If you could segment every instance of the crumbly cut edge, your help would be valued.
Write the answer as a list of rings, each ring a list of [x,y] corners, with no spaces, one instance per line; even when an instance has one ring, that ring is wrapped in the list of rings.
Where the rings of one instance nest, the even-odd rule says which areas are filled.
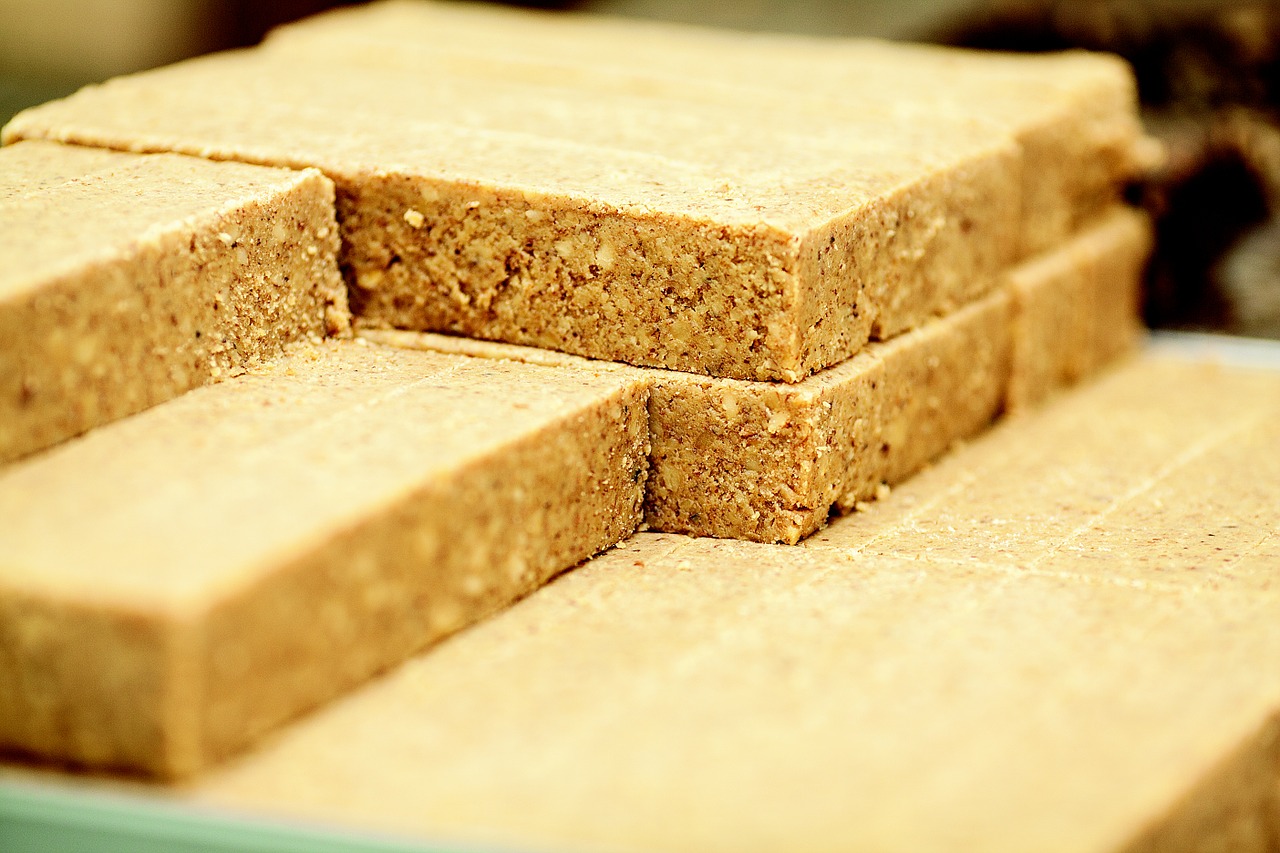
[[[0,307],[0,423],[0,462],[14,460],[120,418],[141,411],[199,386],[231,376],[282,354],[291,342],[350,334],[350,311],[337,260],[339,237],[334,212],[334,184],[315,169],[280,175],[285,186],[274,196],[232,203],[210,213],[150,231],[115,256],[66,273]]]
[[[649,408],[651,448],[645,519],[650,529],[694,535],[794,544],[823,525],[833,507],[846,511],[904,477],[960,439],[984,427],[997,413],[1007,378],[1007,296],[1000,291],[900,339],[871,347],[867,352],[795,385],[724,379],[590,361],[558,353],[431,334],[361,329],[358,333],[378,343],[537,363],[565,369],[629,371],[646,378],[652,387]],[[966,370],[934,370],[933,363],[977,365]]]
[[[361,329],[359,333],[382,343],[530,362],[573,369],[634,370],[651,380],[650,423],[653,447],[645,517],[652,530],[768,542],[795,543],[824,525],[831,511],[848,512],[912,475],[957,442],[980,432],[1005,410],[1022,411],[1101,369],[1140,341],[1134,296],[1149,246],[1149,226],[1144,213],[1116,208],[1058,248],[1013,269],[999,291],[912,331],[871,347],[859,356],[795,385],[719,379],[669,371],[637,369],[540,350],[438,335]]]
[[[810,295],[802,286],[797,236],[768,225],[729,225],[656,211],[643,214],[500,187],[455,186],[412,174],[338,174],[340,212],[354,311],[369,326],[438,332],[537,347],[644,366],[796,382],[808,370],[801,360],[801,311]]]

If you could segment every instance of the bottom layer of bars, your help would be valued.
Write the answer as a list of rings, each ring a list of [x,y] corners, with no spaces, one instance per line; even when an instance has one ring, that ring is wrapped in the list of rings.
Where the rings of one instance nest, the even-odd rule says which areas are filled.
[[[847,362],[792,385],[712,378],[660,370],[615,367],[644,376],[650,383],[651,474],[646,497],[646,521],[653,530],[753,541],[795,543],[826,523],[832,511],[845,512],[907,478],[952,445],[985,429],[1002,411],[1024,409],[1098,369],[1132,347],[1139,338],[1137,307],[1140,277],[1151,239],[1147,219],[1136,211],[1117,209],[1058,249],[1013,270],[1004,287],[984,299],[868,350]],[[361,334],[386,344],[596,371],[604,364],[539,350],[437,335],[370,330]]]
[[[550,577],[631,534],[640,523],[648,451],[645,383],[614,373],[570,372],[347,342],[299,352],[257,373],[197,391],[5,469],[0,480],[0,746],[50,759],[169,775],[188,773],[230,753],[276,726],[544,583]]]
[[[1280,593],[1273,580],[1280,553],[1274,509],[1280,502],[1280,375],[1142,359],[1049,408],[1005,423],[865,512],[846,517],[798,548],[647,533],[562,578],[509,610],[295,726],[259,750],[195,783],[185,796],[208,805],[428,839],[434,849],[486,844],[510,850],[703,850],[1058,851],[1062,853],[1274,849],[1280,746]],[[960,543],[974,556],[935,555],[930,545]],[[1102,512],[1107,523],[1081,526]]]

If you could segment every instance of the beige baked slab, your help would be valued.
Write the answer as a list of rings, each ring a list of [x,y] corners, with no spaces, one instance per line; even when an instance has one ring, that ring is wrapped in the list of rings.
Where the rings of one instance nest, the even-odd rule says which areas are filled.
[[[921,45],[717,30],[625,18],[544,12],[480,4],[385,0],[314,17],[279,28],[266,41],[270,50],[335,56],[363,64],[464,63],[496,75],[517,73],[528,79],[647,95],[671,94],[708,103],[764,90],[821,111],[843,114],[852,109],[884,111],[900,120],[967,127],[982,125],[1013,134],[1024,153],[1021,256],[1026,257],[1059,244],[1116,197],[1116,190],[1153,152],[1134,145],[1141,135],[1132,106],[1137,98],[1128,71],[1113,58],[1076,52],[1037,57],[972,53]]]
[[[1140,315],[1142,281],[1154,238],[1149,218],[1136,211],[1118,207],[1097,219],[1052,250],[1045,251],[1012,269],[1004,281],[1013,302],[1011,373],[1005,396],[1005,410],[1015,412],[1040,403],[1059,391],[1072,386],[1133,349],[1143,336]]]
[[[190,803],[352,828],[528,849],[1006,851],[1265,850],[1274,836],[1280,700],[1279,471],[1280,375],[1144,357],[1040,411],[1011,420],[867,511],[845,519],[801,549],[646,533],[558,580],[519,604],[279,734],[260,748],[175,793]]]
[[[616,373],[556,372],[536,367],[345,342],[300,351],[246,376],[196,391],[4,469],[0,483],[0,747],[44,758],[163,775],[188,774],[241,748],[261,734],[535,588],[552,576],[631,534],[640,522],[647,449],[646,384]]]
[[[1280,506],[1273,493],[1280,485],[1280,459],[1274,451],[1280,436],[1280,385],[1274,369],[1255,372],[1148,357],[1060,400],[1046,416],[1012,419],[964,452],[946,458],[895,491],[892,501],[876,504],[813,536],[803,547],[855,555],[911,556],[940,563],[978,560],[991,565],[1142,584],[1166,580],[1214,585],[1226,582],[1267,589],[1280,578]]]
[[[295,172],[170,155],[147,157],[33,141],[0,149],[0,462],[11,460],[277,356],[290,341],[349,331],[347,295],[337,267],[338,236],[332,183],[316,171]]]
[[[710,70],[680,70],[698,43],[738,68],[762,62],[755,37],[672,30],[672,69],[654,55],[614,73],[589,57],[607,43],[622,51],[629,40],[625,24],[607,37],[573,23],[549,30],[547,46],[570,68],[513,60],[491,44],[483,27],[459,28],[449,34],[459,51],[418,50],[441,41],[430,26],[405,27],[399,41],[382,38],[375,18],[374,46],[281,37],[265,50],[209,57],[105,84],[15,117],[4,138],[46,137],[133,150],[164,150],[277,165],[317,165],[336,181],[354,307],[372,322],[559,349],[599,358],[736,378],[792,381],[853,356],[872,335],[887,337],[980,296],[1024,249],[1023,211],[1048,210],[1069,225],[1114,200],[1125,177],[1136,172],[1142,148],[1128,72],[1112,60],[1083,55],[1019,61],[855,42],[838,66],[860,86],[834,86],[815,100],[796,98],[794,87],[759,84],[760,71],[727,84]],[[783,78],[822,79],[839,46],[806,58],[787,41],[775,51]],[[1024,181],[1051,174],[1090,175],[1105,173],[1104,187],[1042,186],[1040,195],[1024,191]],[[1026,152],[1041,129],[1056,141],[1055,156],[1027,165]],[[579,62],[564,41],[591,46]],[[1067,173],[1060,148],[1081,155]],[[893,81],[889,98],[872,81]],[[1028,88],[1021,70],[1045,85]]]
[[[646,522],[654,530],[757,541],[794,543],[825,524],[831,511],[845,512],[910,476],[957,442],[985,429],[1003,409],[1024,410],[1101,369],[1137,343],[1137,290],[1152,238],[1144,215],[1124,208],[1113,210],[1059,247],[1013,269],[996,292],[794,385],[708,378],[676,371],[633,370],[650,383],[651,474],[646,494]],[[385,344],[537,363],[565,370],[630,369],[556,353],[431,334],[361,329],[360,335]]]

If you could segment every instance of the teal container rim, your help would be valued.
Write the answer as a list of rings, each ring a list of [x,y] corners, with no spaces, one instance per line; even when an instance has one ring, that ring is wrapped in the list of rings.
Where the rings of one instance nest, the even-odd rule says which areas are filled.
[[[349,830],[245,816],[143,794],[90,789],[83,786],[22,779],[0,779],[0,851],[7,853],[499,853],[493,848],[407,840]]]

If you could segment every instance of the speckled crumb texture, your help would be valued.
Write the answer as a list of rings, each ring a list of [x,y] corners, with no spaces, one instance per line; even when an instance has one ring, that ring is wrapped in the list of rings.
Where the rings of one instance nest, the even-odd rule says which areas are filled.
[[[0,475],[0,691],[0,746],[46,759],[167,776],[185,775],[233,752],[275,727],[528,592],[558,573],[631,534],[640,523],[647,461],[646,384],[616,373],[566,372],[513,363],[386,349],[353,340],[305,348],[243,377],[193,392],[7,468]]]
[[[145,157],[32,140],[0,149],[0,461],[12,460],[278,356],[291,341],[349,333],[347,295],[336,260],[339,243],[332,182],[314,170],[295,172],[170,155]]]
[[[1144,357],[973,442],[866,512],[840,519],[800,548],[642,533],[514,606],[321,711],[177,792],[191,804],[453,844],[551,850],[956,851],[1079,853],[1272,849],[1279,826],[1276,796],[1280,751],[1280,595],[1275,569],[1280,557],[1280,456],[1280,376]]]
[[[353,306],[368,322],[546,347],[587,356],[724,377],[794,382],[855,355],[870,338],[888,338],[984,295],[1013,260],[1062,240],[1083,219],[1110,202],[1145,159],[1129,72],[1114,60],[1081,54],[1021,59],[865,42],[774,39],[572,17],[532,18],[521,49],[507,49],[521,20],[496,11],[393,3],[286,32],[255,51],[214,56],[96,86],[17,116],[4,131],[5,140],[40,137],[133,150],[162,150],[275,165],[317,166],[335,180]]]
[[[985,429],[1007,406],[1023,410],[1113,361],[1138,341],[1135,295],[1149,244],[1149,226],[1143,213],[1117,208],[1058,248],[1013,269],[997,292],[890,341],[875,344],[859,356],[794,385],[709,378],[671,371],[635,370],[653,383],[650,403],[651,469],[646,498],[646,521],[653,530],[767,542],[794,543],[823,526],[832,512],[846,513],[897,485],[960,441]],[[625,368],[537,350],[436,335],[361,329],[359,334],[382,343],[592,370]]]

